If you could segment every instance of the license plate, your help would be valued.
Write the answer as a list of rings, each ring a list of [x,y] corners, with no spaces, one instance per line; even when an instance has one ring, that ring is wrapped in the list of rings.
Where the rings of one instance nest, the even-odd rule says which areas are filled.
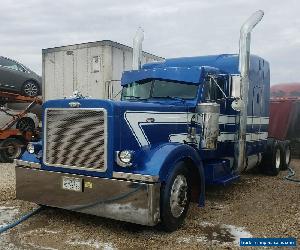
[[[67,190],[79,192],[83,191],[82,190],[82,180],[81,178],[67,177],[63,176],[65,177],[62,177],[62,189]]]

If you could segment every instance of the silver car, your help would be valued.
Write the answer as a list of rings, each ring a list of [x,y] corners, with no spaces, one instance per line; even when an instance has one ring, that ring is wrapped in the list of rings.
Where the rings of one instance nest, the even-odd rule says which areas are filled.
[[[0,91],[4,91],[15,92],[27,96],[36,96],[41,95],[42,87],[42,81],[41,77],[20,63],[8,58],[0,56]]]

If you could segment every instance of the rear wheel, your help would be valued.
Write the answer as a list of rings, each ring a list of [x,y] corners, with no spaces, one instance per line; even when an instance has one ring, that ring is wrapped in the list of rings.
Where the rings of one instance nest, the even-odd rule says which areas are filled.
[[[267,164],[267,174],[274,176],[278,175],[280,171],[281,161],[282,157],[281,156],[281,150],[279,146],[280,145],[276,145],[273,150],[270,160]]]
[[[22,94],[26,96],[29,96],[34,97],[39,95],[39,86],[37,82],[33,81],[28,81],[24,83],[22,89]]]
[[[176,230],[177,228],[181,226],[186,216],[191,198],[191,180],[189,172],[186,167],[184,162],[179,162],[175,167],[172,172],[165,184],[162,185],[161,190],[161,224],[164,230],[171,232]]]
[[[271,140],[268,139],[267,149],[263,155],[262,161],[260,164],[260,168],[263,173],[267,175],[275,176],[279,174],[282,163],[282,148],[279,142],[275,140],[269,139]]]
[[[281,165],[280,169],[283,170],[284,170],[288,169],[291,159],[291,147],[289,143],[286,143],[283,147],[282,154]]]
[[[14,161],[14,159],[19,158],[22,154],[24,150],[23,143],[19,140],[15,138],[8,138],[10,139],[3,140],[0,144],[0,158],[2,162],[5,162],[10,163]]]

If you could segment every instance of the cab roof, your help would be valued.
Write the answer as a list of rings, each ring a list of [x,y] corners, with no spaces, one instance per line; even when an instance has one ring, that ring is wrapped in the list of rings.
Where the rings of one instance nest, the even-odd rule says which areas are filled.
[[[132,82],[141,80],[154,78],[159,79],[164,79],[188,82],[195,84],[195,83],[199,83],[201,77],[205,71],[213,71],[225,74],[240,74],[239,69],[239,58],[238,54],[222,54],[218,55],[213,55],[193,57],[186,57],[166,59],[166,60],[159,62],[154,62],[143,65],[140,70],[135,70],[124,72],[122,77],[121,84],[126,85]],[[264,59],[254,55],[250,55],[250,70],[258,70],[258,66],[262,61],[263,65],[265,63]]]
[[[237,54],[223,54],[219,55],[213,55],[193,57],[189,57],[175,58],[167,59],[161,62],[155,62],[146,64],[141,68],[146,69],[172,67],[183,67],[204,66],[208,66],[216,68],[227,73],[234,74],[239,74],[238,67],[239,62],[238,58],[239,59]]]
[[[147,79],[154,79],[169,80],[174,81],[185,82],[188,84],[197,84],[201,83],[201,79],[205,74],[205,72],[220,72],[216,69],[211,67],[204,67],[194,66],[192,67],[158,67],[152,68],[146,69],[148,68],[143,68],[139,70],[135,70],[124,72],[122,76],[121,83],[122,86],[126,85],[130,83]]]

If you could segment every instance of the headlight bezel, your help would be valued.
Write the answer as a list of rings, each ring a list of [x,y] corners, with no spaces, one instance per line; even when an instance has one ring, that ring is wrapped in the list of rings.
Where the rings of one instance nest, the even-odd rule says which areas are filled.
[[[134,151],[128,150],[124,150],[120,151],[116,151],[116,162],[119,166],[124,167],[128,167],[132,166],[133,162],[132,164],[134,153]]]

